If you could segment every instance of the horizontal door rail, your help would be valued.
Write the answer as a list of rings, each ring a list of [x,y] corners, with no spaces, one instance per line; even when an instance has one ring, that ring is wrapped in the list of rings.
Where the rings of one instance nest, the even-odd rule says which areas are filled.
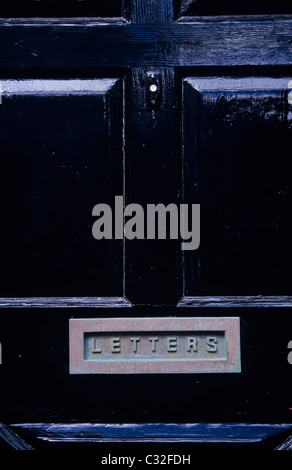
[[[213,296],[197,297],[185,296],[180,301],[177,306],[180,307],[257,307],[264,308],[287,307],[292,307],[292,296]]]
[[[26,297],[18,298],[10,297],[8,298],[0,298],[0,308],[117,308],[132,307],[132,303],[122,297]],[[187,296],[182,298],[176,307],[235,307],[268,308],[282,307],[283,308],[292,307],[292,296],[216,296],[194,297]]]
[[[127,424],[104,424],[80,423],[68,424],[64,423],[60,424],[48,423],[26,423],[24,424],[15,424],[11,426],[18,432],[25,430],[35,437],[40,440],[52,442],[107,443],[145,442],[162,443],[189,443],[251,443],[260,442],[264,440],[283,433],[289,433],[292,429],[292,424],[257,424],[235,423],[225,423],[221,424],[205,423],[178,424],[174,423],[167,424],[163,423]]]
[[[274,66],[291,64],[292,36],[292,20],[290,16],[284,18],[273,16],[255,19],[214,21],[175,22],[171,24],[133,24],[125,22],[111,23],[97,20],[51,19],[0,19],[0,36],[1,50],[6,52],[0,56],[0,68],[12,70],[21,68],[32,69],[68,68],[81,69],[93,67],[98,68],[120,67],[161,66],[173,67],[178,66],[235,66],[253,65]]]
[[[110,308],[131,307],[131,303],[122,297],[29,297],[25,298],[0,298],[0,308],[75,308]]]

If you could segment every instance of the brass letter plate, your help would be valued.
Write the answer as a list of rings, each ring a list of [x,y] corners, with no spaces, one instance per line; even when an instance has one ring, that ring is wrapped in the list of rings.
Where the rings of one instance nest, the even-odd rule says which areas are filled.
[[[163,373],[214,373],[241,372],[240,357],[240,320],[236,317],[222,317],[182,318],[178,317],[152,318],[110,318],[88,319],[70,319],[69,327],[70,374],[130,374]]]

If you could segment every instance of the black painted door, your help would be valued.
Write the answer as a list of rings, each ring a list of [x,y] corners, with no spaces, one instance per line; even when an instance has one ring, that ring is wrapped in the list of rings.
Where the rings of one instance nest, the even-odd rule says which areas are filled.
[[[254,8],[254,2],[234,7],[234,2],[214,7],[209,2],[141,0],[101,2],[57,1],[23,2],[0,1],[1,81],[0,127],[1,229],[0,340],[2,348],[1,381],[1,416],[9,423],[64,421],[143,422],[291,422],[288,384],[291,365],[287,360],[291,329],[290,244],[291,165],[290,158],[291,127],[291,46],[292,20],[285,6]],[[121,317],[240,316],[242,370],[241,374],[121,375],[69,375],[69,318]],[[114,207],[115,196],[122,196],[124,205],[131,204],[201,204],[201,242],[199,250],[182,252],[179,240],[93,239],[93,207],[100,202]]]

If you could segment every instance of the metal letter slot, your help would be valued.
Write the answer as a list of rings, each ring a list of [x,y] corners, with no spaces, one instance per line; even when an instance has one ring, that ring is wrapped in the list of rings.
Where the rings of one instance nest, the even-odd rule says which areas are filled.
[[[241,372],[240,359],[240,323],[239,318],[232,317],[192,318],[182,318],[176,317],[162,318],[110,318],[88,319],[71,319],[69,325],[70,349],[70,374],[131,374],[184,373],[212,373]]]

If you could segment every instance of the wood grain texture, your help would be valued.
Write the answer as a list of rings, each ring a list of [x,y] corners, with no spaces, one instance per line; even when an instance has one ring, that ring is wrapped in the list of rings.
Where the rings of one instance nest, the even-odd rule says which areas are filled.
[[[215,296],[197,297],[185,296],[180,301],[177,306],[180,307],[224,307],[222,308],[235,307],[270,308],[286,307],[292,307],[292,296]]]
[[[20,437],[12,430],[6,425],[2,423],[0,423],[0,439],[3,439],[12,449],[10,450],[35,450],[31,446]]]
[[[196,4],[196,0],[180,0],[179,3],[179,16],[187,15],[188,14],[190,9]]]
[[[1,17],[11,18],[16,17],[63,17],[67,15],[74,17],[78,16],[89,17],[117,17],[126,14],[123,0],[38,0],[0,0],[0,13]]]
[[[170,23],[174,20],[173,8],[174,0],[150,0],[131,0],[131,21],[135,23]]]
[[[6,221],[5,229],[0,232],[0,248],[3,272],[5,271],[0,288],[0,297],[119,297],[124,295],[123,258],[123,240],[95,240],[92,234],[92,228],[96,218],[91,214],[95,205],[102,202],[112,205],[115,195],[123,195],[123,80],[5,80],[1,82],[3,92],[0,119],[1,151],[1,200],[9,195],[9,202],[2,211]],[[17,219],[21,226],[15,242],[15,215],[11,208],[14,204],[15,197],[19,202]]]
[[[184,314],[190,317],[198,313],[197,307],[205,308],[204,315],[213,307],[213,316],[232,316],[236,307],[241,320],[242,374],[201,375],[183,374],[176,380],[166,374],[163,379],[149,375],[114,379],[111,375],[100,380],[93,376],[86,377],[87,381],[69,375],[68,356],[68,322],[71,317],[125,316],[123,308],[132,306],[123,296],[125,291],[100,291],[100,282],[94,283],[94,292],[79,291],[80,284],[68,294],[62,290],[59,298],[51,291],[29,292],[2,291],[0,341],[3,348],[3,363],[0,367],[3,386],[0,407],[1,418],[8,423],[46,423],[43,429],[35,429],[38,443],[63,441],[67,446],[71,438],[105,443],[123,439],[144,440],[164,439],[172,444],[188,439],[239,442],[259,442],[270,434],[263,429],[245,425],[233,426],[228,422],[264,423],[291,422],[291,394],[286,382],[289,367],[287,346],[291,340],[291,297],[239,297],[232,291],[233,297],[195,297],[197,290],[192,290],[176,306],[183,293],[177,291],[177,261],[174,249],[153,250],[151,259],[148,250],[137,247],[126,268],[129,282],[126,293],[137,305],[126,311],[129,316],[173,316]],[[203,67],[216,67],[216,77],[226,67],[231,76],[237,76],[239,67],[244,66],[244,74],[262,74],[261,66],[271,67],[274,75],[283,75],[282,66],[292,67],[292,16],[181,18],[174,23],[171,0],[133,0],[128,21],[122,18],[58,18],[1,19],[0,24],[0,66],[2,78],[125,77],[120,80],[120,93],[107,93],[105,98],[111,106],[107,114],[116,130],[110,139],[111,149],[120,142],[118,135],[133,137],[125,149],[127,202],[177,202],[180,187],[176,180],[181,159],[180,135],[181,87],[182,76],[205,73]],[[160,73],[163,92],[162,109],[145,109],[145,74],[150,70]],[[88,125],[79,124],[81,115],[78,111],[69,118],[76,116],[82,135],[93,124],[95,133],[104,129],[91,118]],[[24,107],[31,116],[21,121],[27,125],[41,108],[36,104]],[[113,120],[122,118],[127,131],[123,135]],[[118,179],[122,159],[111,159]],[[87,429],[77,423],[108,423],[103,426]],[[189,424],[181,426],[177,423],[226,423],[205,425],[201,428]],[[16,173],[15,181],[23,181],[23,165]],[[27,424],[19,427],[19,433],[32,430],[34,426]],[[192,109],[190,126],[196,125],[197,114]],[[108,422],[135,424],[114,428]],[[34,163],[35,175],[47,175],[46,168],[41,174]],[[48,114],[54,125],[58,112]],[[13,158],[2,159],[13,169]],[[277,431],[291,432],[290,428],[278,426]],[[151,428],[136,423],[159,423]],[[15,286],[16,269],[12,276],[11,289]],[[6,276],[2,260],[2,287]],[[112,263],[109,273],[114,278],[116,272]],[[63,423],[58,429],[49,424],[54,422]],[[28,146],[20,141],[20,153]],[[34,129],[27,135],[40,136]],[[75,420],[76,428],[65,425]],[[119,187],[115,184],[113,190],[116,195]],[[24,158],[19,158],[18,163],[24,165]],[[76,253],[80,255],[80,242]],[[108,297],[83,297],[90,295]]]
[[[0,308],[111,308],[130,307],[132,304],[122,297],[52,297],[38,297],[34,298],[0,298]]]
[[[0,27],[1,54],[0,59],[0,70],[21,68],[46,70],[51,68],[58,69],[66,68],[83,69],[90,67],[121,67],[158,66],[187,66],[270,65],[274,66],[290,64],[292,48],[292,19],[278,20],[274,18],[261,21],[238,21],[174,23],[170,25],[156,24],[144,24],[111,23],[70,19],[56,20],[1,20]]]
[[[226,79],[211,77],[206,78],[196,77],[184,80],[184,115],[183,119],[184,169],[184,194],[187,203],[201,202],[201,244],[197,253],[184,253],[185,267],[185,296],[254,295],[286,295],[290,293],[290,284],[287,273],[291,264],[290,234],[291,226],[288,214],[291,200],[290,181],[286,178],[290,171],[291,161],[287,149],[291,140],[290,119],[287,107],[287,89],[289,77],[274,78],[268,77]]]
[[[292,424],[244,424],[236,423],[221,423],[215,424],[209,423],[171,424],[157,423],[133,424],[99,424],[81,423],[69,424],[64,423],[60,424],[54,423],[22,424],[17,424],[13,425],[16,430],[29,430],[33,436],[37,436],[40,440],[55,442],[73,442],[138,442],[169,443],[200,442],[213,443],[217,442],[224,443],[238,443],[259,442],[285,432],[291,432]]]
[[[281,444],[277,447],[276,448],[275,450],[292,450],[292,436],[291,436],[287,439]]]
[[[133,68],[128,90],[129,101],[127,114],[126,171],[125,185],[126,203],[138,203],[145,209],[148,204],[163,204],[178,203],[179,168],[177,156],[175,151],[177,142],[175,107],[175,75],[172,68],[157,68],[153,69]],[[172,240],[168,239],[154,239],[126,240],[126,297],[134,303],[158,304],[165,303],[171,303],[175,305],[182,294],[180,283],[181,271],[180,253],[178,240]],[[157,106],[151,107],[147,99],[149,84],[148,80],[152,73],[157,76],[161,93]]]

